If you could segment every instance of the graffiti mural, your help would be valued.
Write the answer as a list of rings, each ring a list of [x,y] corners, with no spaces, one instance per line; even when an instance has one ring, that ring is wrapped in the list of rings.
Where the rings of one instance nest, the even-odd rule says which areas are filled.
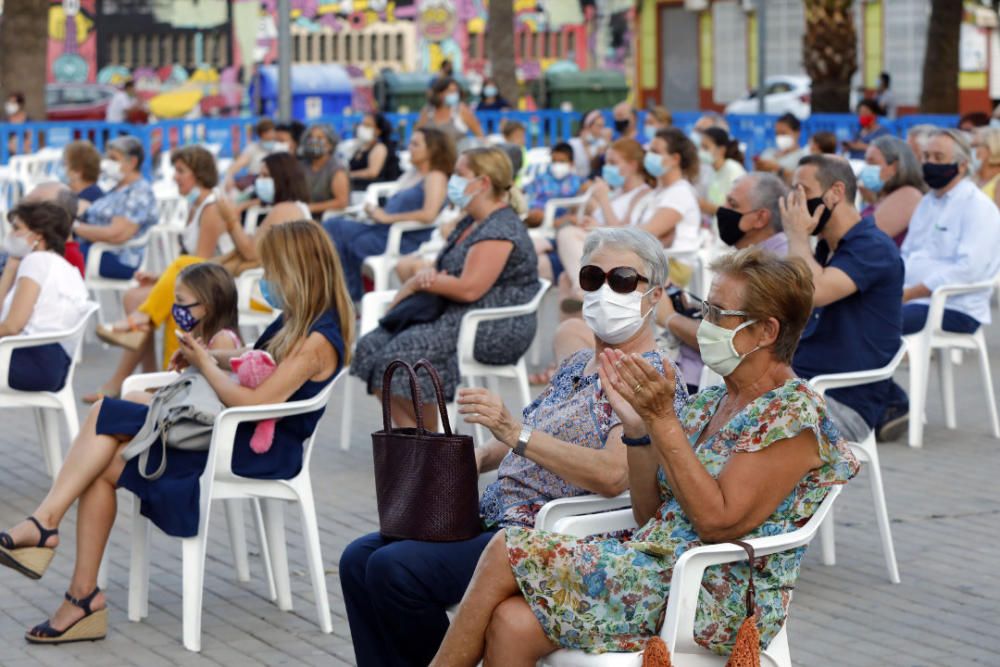
[[[65,2],[53,4],[50,8],[48,25],[49,43],[48,47],[49,81],[61,83],[93,83],[96,79],[96,33],[94,29],[95,7],[96,0],[65,0]]]

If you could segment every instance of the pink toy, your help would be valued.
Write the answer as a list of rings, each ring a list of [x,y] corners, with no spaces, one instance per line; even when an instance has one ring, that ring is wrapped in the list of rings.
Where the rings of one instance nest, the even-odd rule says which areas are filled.
[[[276,367],[275,361],[267,352],[259,350],[251,350],[238,357],[231,360],[231,367],[236,374],[241,386],[255,388],[271,375]],[[258,454],[266,453],[271,447],[273,440],[276,420],[268,419],[257,422],[250,444],[252,450]]]

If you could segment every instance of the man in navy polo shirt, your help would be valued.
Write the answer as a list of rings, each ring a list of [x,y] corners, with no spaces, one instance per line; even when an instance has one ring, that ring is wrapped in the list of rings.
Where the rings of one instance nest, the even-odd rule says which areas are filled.
[[[904,266],[894,242],[876,226],[873,217],[861,217],[854,205],[857,189],[856,178],[848,162],[835,156],[812,155],[802,158],[794,174],[793,189],[781,206],[782,222],[788,241],[788,256],[803,258],[812,270],[814,282],[814,310],[801,338],[793,363],[794,372],[805,379],[824,374],[874,369],[888,364],[901,345],[901,304],[903,289]],[[833,420],[848,440],[860,441],[875,427],[889,400],[891,381],[886,381],[827,392],[826,399]],[[814,254],[810,244],[810,235],[817,235],[819,240]]]

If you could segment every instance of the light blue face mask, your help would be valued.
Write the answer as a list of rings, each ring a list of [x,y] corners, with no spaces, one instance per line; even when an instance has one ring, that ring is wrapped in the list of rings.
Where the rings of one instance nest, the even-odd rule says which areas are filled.
[[[484,97],[490,98],[491,97],[496,97],[498,93],[497,87],[492,85],[488,85],[484,87],[483,92]]]
[[[969,165],[970,173],[974,174],[978,174],[982,166],[982,161],[979,157],[975,148],[971,152],[970,161]]]
[[[647,140],[651,140],[655,138],[656,134],[659,130],[659,128],[650,125],[646,125],[643,129],[645,136]]]
[[[602,168],[602,177],[612,189],[616,189],[620,188],[624,185],[625,179],[620,172],[619,167],[616,165],[606,163]]]
[[[459,94],[455,92],[451,92],[444,96],[444,102],[446,106],[453,107],[457,106],[460,102],[460,98]]]
[[[277,310],[284,310],[284,303],[280,293],[271,282],[262,278],[259,282],[259,288],[262,296],[268,305]]]
[[[276,141],[270,140],[272,141],[261,141],[259,145],[262,150],[266,153],[270,153],[274,151],[276,147]]]
[[[275,192],[275,187],[273,178],[267,177],[256,177],[254,185],[254,190],[258,198],[265,204],[270,204],[274,202]]]
[[[651,152],[646,152],[643,161],[643,166],[648,173],[655,178],[659,178],[666,173],[666,168],[664,167],[661,155]]]
[[[194,206],[201,194],[201,190],[198,186],[194,186],[189,192],[186,196],[187,201],[190,206]]]
[[[452,174],[447,185],[447,197],[452,204],[461,209],[465,209],[471,201],[474,196],[465,193],[470,181],[456,174]]]
[[[868,190],[875,193],[879,193],[884,185],[880,177],[880,172],[881,168],[877,165],[867,164],[862,169],[859,174],[859,179],[863,187]]]

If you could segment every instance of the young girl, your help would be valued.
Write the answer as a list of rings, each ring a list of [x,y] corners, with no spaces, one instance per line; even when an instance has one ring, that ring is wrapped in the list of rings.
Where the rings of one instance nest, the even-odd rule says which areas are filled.
[[[176,502],[179,512],[188,510],[182,498],[173,499],[172,480],[164,478],[155,482],[146,482],[139,476],[135,462],[127,464],[116,454],[144,423],[151,395],[142,392],[129,396],[129,400],[105,399],[92,408],[48,495],[31,517],[6,533],[0,533],[0,563],[36,579],[43,575],[59,541],[57,528],[63,516],[75,500],[79,499],[77,553],[76,565],[66,600],[51,619],[31,629],[25,638],[32,643],[56,643],[103,638],[107,625],[104,596],[96,588],[97,571],[116,513],[115,484],[135,490],[143,501],[143,512],[155,520],[162,515],[172,518],[164,506]],[[189,332],[184,336],[208,341],[208,347],[217,354],[230,353],[241,345],[237,335],[237,294],[233,278],[221,266],[205,263],[187,267],[177,278],[173,311],[178,326]],[[169,462],[183,464],[185,452],[171,451]]]

